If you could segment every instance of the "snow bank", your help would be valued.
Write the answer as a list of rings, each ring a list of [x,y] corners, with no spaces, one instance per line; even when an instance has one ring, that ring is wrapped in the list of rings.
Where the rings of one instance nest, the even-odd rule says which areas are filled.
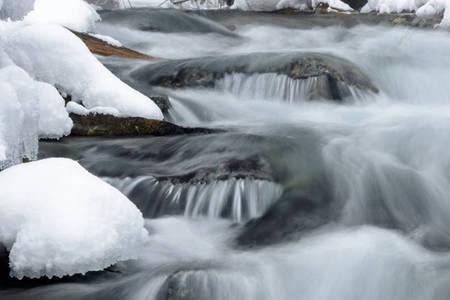
[[[74,30],[86,32],[94,29],[95,24],[100,18],[93,7],[83,0],[1,0],[0,4],[3,2],[3,5],[0,5],[0,16],[3,19],[11,18],[13,20],[25,20],[31,23],[45,23],[58,24]]]
[[[44,276],[51,277],[58,277],[91,271],[101,270],[117,262],[136,258],[147,237],[147,233],[144,228],[144,220],[139,210],[124,196],[119,191],[88,172],[74,161],[67,159],[47,159],[12,167],[0,173],[0,188],[2,192],[0,199],[0,241],[10,252],[10,275],[20,279],[24,277],[35,278]]]
[[[23,25],[14,30],[10,30],[4,36],[6,52],[15,63],[37,79],[51,84],[72,97],[77,102],[82,102],[85,107],[89,109],[97,107],[113,107],[123,116],[132,116],[153,119],[163,119],[163,113],[151,99],[133,89],[124,83],[103,66],[90,52],[87,48],[77,37],[67,30],[59,26],[53,25]]]
[[[361,12],[366,13],[373,11],[376,11],[380,13],[384,13],[388,14],[392,13],[411,12],[416,12],[416,15],[421,18],[427,18],[438,15],[442,13],[444,14],[443,18],[439,26],[449,28],[450,26],[450,0],[369,0],[367,4],[361,9]]]
[[[100,20],[100,18],[93,7],[83,0],[36,0],[34,4],[34,9],[29,14],[25,16],[25,21],[33,23],[49,23],[58,24],[77,31],[85,32],[94,30],[96,22]]]

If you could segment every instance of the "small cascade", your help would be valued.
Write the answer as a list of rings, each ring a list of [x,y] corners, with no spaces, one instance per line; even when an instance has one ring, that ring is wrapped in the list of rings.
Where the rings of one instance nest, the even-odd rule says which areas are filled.
[[[284,101],[290,103],[324,99],[339,101],[351,101],[358,98],[363,93],[356,88],[331,80],[329,76],[324,75],[302,79],[293,79],[287,75],[272,73],[266,73],[262,74],[258,73],[253,74],[234,73],[226,75],[216,83],[216,89],[228,92],[241,98],[254,99],[259,100],[264,99],[275,99]]]
[[[147,218],[155,218],[166,215],[182,215],[189,217],[207,216],[213,218],[227,218],[237,222],[244,222],[261,216],[282,194],[282,186],[270,181],[255,179],[236,179],[218,180],[210,182],[188,183],[173,183],[168,180],[161,181],[151,176],[144,176],[136,178],[103,178],[117,188],[134,202]]]

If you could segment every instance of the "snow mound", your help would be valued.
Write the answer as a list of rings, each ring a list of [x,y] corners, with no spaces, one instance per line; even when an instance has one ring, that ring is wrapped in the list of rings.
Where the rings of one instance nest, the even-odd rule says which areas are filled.
[[[94,30],[96,22],[100,20],[100,18],[95,9],[86,2],[82,0],[35,0],[33,10],[25,16],[25,21],[33,23],[47,23],[58,24],[77,31],[86,32]],[[16,2],[18,0],[12,0]]]
[[[73,160],[56,158],[43,160],[14,166],[0,173],[0,188],[2,192],[0,199],[0,241],[9,251],[10,275],[19,278],[59,277],[103,269],[117,262],[136,258],[148,235],[144,227],[144,220],[141,213],[127,198],[114,188],[88,172]]]
[[[77,102],[82,102],[85,107],[89,109],[97,107],[114,107],[123,117],[139,117],[162,120],[163,114],[157,105],[149,98],[128,86],[109,71],[92,55],[88,49],[76,36],[66,29],[56,25],[30,25],[22,24],[4,34],[5,50],[14,63],[25,70],[36,79],[53,85]]]

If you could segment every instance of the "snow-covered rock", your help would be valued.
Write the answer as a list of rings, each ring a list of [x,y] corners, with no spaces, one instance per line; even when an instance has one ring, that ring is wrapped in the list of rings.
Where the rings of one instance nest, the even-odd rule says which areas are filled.
[[[91,36],[103,41],[110,45],[117,47],[121,47],[123,46],[121,42],[109,36],[105,35],[98,34],[94,34],[90,33]]]
[[[80,102],[88,109],[96,107],[114,107],[122,116],[140,117],[161,120],[163,116],[162,112],[152,100],[124,83],[103,66],[90,52],[86,46],[71,32],[57,25],[29,25],[23,24],[12,30],[7,31],[4,35],[4,49],[14,63],[24,69],[35,78],[57,87],[66,94],[71,95],[73,100]]]
[[[25,21],[32,23],[43,23],[58,24],[77,31],[86,32],[94,30],[96,22],[100,20],[100,18],[95,9],[86,2],[82,0],[35,0],[34,9],[25,16]]]
[[[416,12],[416,15],[421,18],[427,18],[435,16],[443,13],[443,18],[439,26],[446,28],[450,28],[450,0],[368,0],[367,4],[361,9],[361,12],[366,13],[374,11],[381,13],[392,14],[390,13]]]
[[[0,198],[0,242],[9,250],[10,268],[10,275],[19,278],[27,277],[32,278],[62,276],[101,270],[117,262],[136,258],[148,234],[144,228],[144,220],[140,211],[123,195],[113,187],[91,174],[73,160],[56,158],[18,165],[0,172],[0,188],[2,196]]]
[[[96,107],[89,109],[87,109],[78,103],[74,102],[75,101],[71,101],[67,103],[66,108],[67,112],[82,116],[86,116],[90,114],[98,114],[111,115],[116,117],[120,117],[120,113],[115,109],[110,107]]]
[[[58,24],[69,28],[75,30],[84,32],[93,30],[96,22],[101,19],[93,7],[83,0],[0,0],[0,17],[3,19],[21,20],[25,19],[27,22],[34,23]]]

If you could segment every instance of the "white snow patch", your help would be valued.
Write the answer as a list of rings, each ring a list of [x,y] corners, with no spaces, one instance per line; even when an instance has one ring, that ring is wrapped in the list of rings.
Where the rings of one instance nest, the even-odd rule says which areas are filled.
[[[92,31],[95,27],[95,23],[101,19],[93,7],[92,7],[86,2],[82,0],[36,0],[34,4],[34,9],[29,14],[25,16],[25,20],[32,23],[49,23],[58,24],[74,30],[83,32]]]
[[[448,28],[450,27],[450,0],[369,0],[368,2],[361,10],[362,13],[368,13],[374,11],[381,13],[392,14],[390,13],[416,12],[416,15],[421,18],[429,18],[443,13],[443,18],[441,22],[438,26]]]
[[[144,227],[144,220],[140,211],[120,192],[84,169],[76,162],[68,159],[54,158],[14,166],[0,173],[0,186],[2,193],[0,200],[0,242],[9,250],[10,268],[10,275],[19,278],[59,277],[103,269],[117,262],[136,258],[148,235]]]
[[[97,34],[93,34],[91,33],[90,35],[105,42],[110,45],[117,47],[122,47],[123,45],[117,40],[109,36],[105,35]]]
[[[0,17],[3,19],[22,20],[26,20],[27,22],[40,24],[41,23],[59,24],[74,30],[85,32],[94,30],[96,22],[101,19],[93,7],[83,0],[2,0],[0,3]]]
[[[78,115],[85,116],[91,114],[99,114],[110,115],[118,117],[120,116],[120,114],[115,108],[109,107],[96,107],[89,109],[87,109],[81,105],[75,102],[71,101],[66,105],[66,109],[68,113],[72,113]]]
[[[149,98],[125,84],[101,64],[90,52],[80,39],[66,29],[56,25],[27,25],[19,24],[15,30],[8,30],[3,37],[5,44],[5,51],[15,63],[37,79],[48,83],[56,87],[72,97],[76,102],[82,102],[86,108],[103,107],[113,107],[123,116],[132,116],[160,120],[164,117],[157,105]]]

